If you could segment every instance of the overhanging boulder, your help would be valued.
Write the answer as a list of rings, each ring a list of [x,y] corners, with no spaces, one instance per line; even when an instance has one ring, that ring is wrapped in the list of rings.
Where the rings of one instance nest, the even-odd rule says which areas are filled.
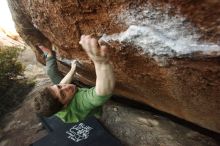
[[[93,1],[65,0],[58,1],[54,0],[40,0],[36,1],[18,0],[8,0],[18,32],[21,36],[34,50],[39,61],[43,62],[40,52],[36,51],[35,44],[41,43],[47,46],[55,45],[58,50],[56,50],[60,57],[70,59],[79,59],[81,66],[77,69],[78,79],[88,84],[94,84],[95,78],[94,69],[91,62],[78,44],[81,34],[95,34],[108,44],[111,49],[111,57],[115,72],[117,83],[116,88],[114,93],[144,103],[153,107],[199,125],[220,133],[220,48],[219,44],[220,32],[219,26],[220,4],[219,0],[188,1],[168,0],[165,2],[161,0],[157,1],[150,0],[146,1],[138,0],[140,1],[124,0],[116,1],[112,0],[108,1]],[[60,70],[68,71],[64,69],[60,65]]]

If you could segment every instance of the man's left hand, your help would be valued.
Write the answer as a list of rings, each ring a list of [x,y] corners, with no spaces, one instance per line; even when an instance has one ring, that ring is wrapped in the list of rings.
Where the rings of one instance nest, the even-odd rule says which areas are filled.
[[[109,55],[107,47],[104,45],[99,45],[97,39],[91,37],[91,35],[83,35],[82,34],[81,39],[79,43],[83,46],[82,47],[88,55],[92,60],[95,63],[105,63],[109,61]]]

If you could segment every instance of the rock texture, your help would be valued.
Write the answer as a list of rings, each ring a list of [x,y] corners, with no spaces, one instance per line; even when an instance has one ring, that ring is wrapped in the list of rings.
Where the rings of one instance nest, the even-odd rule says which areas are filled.
[[[104,106],[104,110],[102,118],[103,124],[108,128],[111,133],[121,141],[123,145],[130,146],[147,146],[145,145],[152,146],[188,146],[190,145],[195,146],[212,146],[219,145],[218,137],[214,138],[208,137],[189,128],[178,124],[171,120],[156,114],[148,111],[130,107],[126,105],[115,102],[109,102]]]
[[[220,49],[219,45],[220,31],[220,2],[217,0],[184,1],[172,0],[159,0],[155,1],[151,0],[146,1],[142,0],[135,1],[129,0],[90,1],[68,0],[47,0],[30,1],[22,0],[8,0],[12,14],[16,24],[17,30],[21,37],[34,49],[37,43],[41,43],[47,46],[56,45],[58,55],[64,58],[80,60],[81,65],[77,69],[77,78],[87,84],[94,84],[95,75],[93,66],[78,44],[81,34],[93,34],[99,37],[108,44],[111,49],[111,57],[115,70],[117,85],[115,90],[115,94],[124,96],[130,99],[145,103],[153,107],[171,114],[217,132],[220,132],[220,64],[219,59]],[[36,56],[42,64],[44,61],[40,52],[35,49]],[[67,71],[65,67],[61,65],[59,70]]]

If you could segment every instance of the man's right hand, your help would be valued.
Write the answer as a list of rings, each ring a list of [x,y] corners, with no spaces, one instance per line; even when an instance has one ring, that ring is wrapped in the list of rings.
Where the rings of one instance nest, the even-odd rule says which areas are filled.
[[[77,60],[73,60],[71,63],[71,70],[74,70],[75,72],[77,64]]]
[[[38,46],[43,52],[47,57],[52,56],[52,50],[42,45],[38,45]]]

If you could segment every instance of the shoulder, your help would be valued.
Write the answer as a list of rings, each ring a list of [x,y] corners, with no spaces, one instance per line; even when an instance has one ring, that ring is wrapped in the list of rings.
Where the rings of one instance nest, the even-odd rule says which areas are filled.
[[[76,94],[77,93],[81,93],[90,92],[94,92],[95,91],[95,87],[87,88],[79,88],[78,86]]]

